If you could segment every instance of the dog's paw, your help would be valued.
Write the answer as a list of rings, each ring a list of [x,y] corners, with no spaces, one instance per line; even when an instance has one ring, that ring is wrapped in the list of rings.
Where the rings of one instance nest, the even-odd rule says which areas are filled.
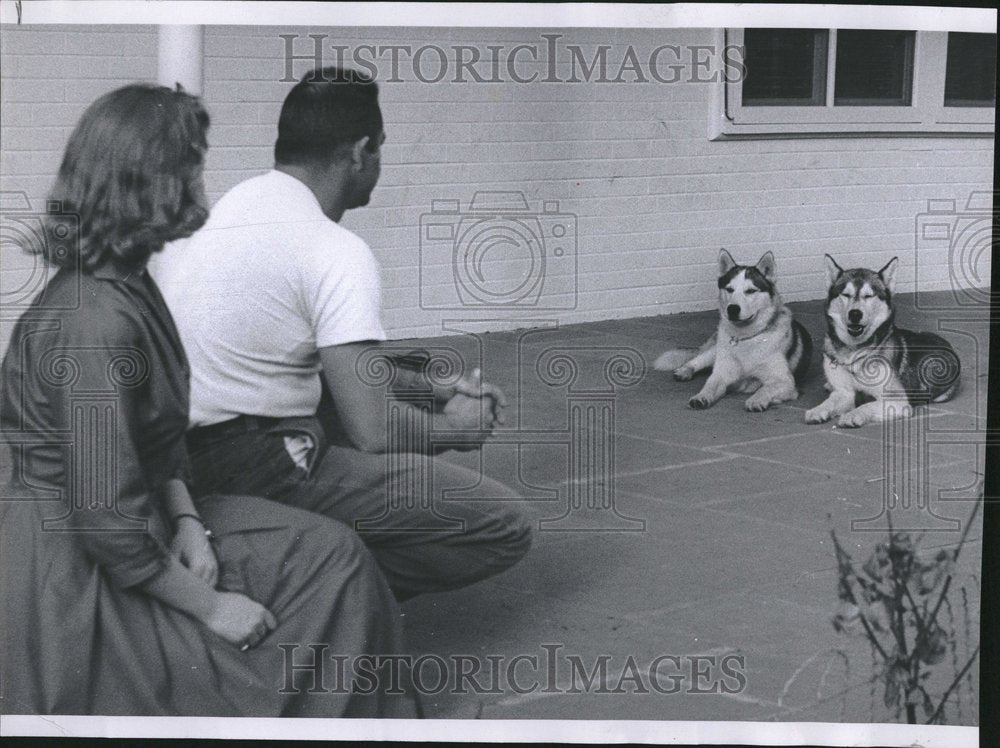
[[[832,415],[830,411],[825,409],[820,406],[814,408],[809,410],[805,413],[805,422],[811,424],[820,424],[829,421]]]
[[[709,408],[712,404],[710,400],[703,396],[697,395],[689,399],[688,404],[691,409],[701,410]]]
[[[752,396],[745,401],[745,409],[750,412],[763,412],[769,407],[770,403],[769,399],[755,396]]]
[[[839,418],[837,422],[838,428],[856,428],[864,425],[870,422],[870,417],[863,413],[861,413],[857,409],[847,412]]]
[[[662,354],[654,361],[653,368],[660,371],[673,371],[679,368],[684,368],[685,364],[695,355],[696,351],[693,349],[677,349],[667,351]]]
[[[691,380],[694,374],[694,369],[686,365],[673,370],[673,378],[678,381],[687,381]]]

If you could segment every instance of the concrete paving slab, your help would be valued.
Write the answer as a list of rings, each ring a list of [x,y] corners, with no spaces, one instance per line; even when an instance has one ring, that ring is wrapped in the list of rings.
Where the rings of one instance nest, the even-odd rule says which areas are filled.
[[[818,491],[834,478],[795,466],[770,463],[741,456],[716,456],[701,464],[687,466],[682,469],[656,470],[631,475],[619,476],[616,485],[624,495],[635,493],[657,500],[685,506],[707,507],[732,501],[739,502],[761,493],[769,493],[782,488],[793,488],[797,491]]]
[[[451,454],[448,458],[505,481],[525,484],[525,509],[535,521],[557,517],[569,507],[569,447],[566,441],[569,386],[552,386],[539,376],[538,362],[557,348],[571,350],[579,383],[602,381],[604,353],[613,348],[634,349],[648,368],[641,382],[614,392],[615,512],[643,522],[643,531],[610,530],[600,512],[577,516],[574,531],[541,530],[528,557],[503,575],[462,590],[418,598],[404,604],[410,652],[501,657],[506,664],[519,655],[545,655],[544,645],[558,645],[590,667],[604,654],[613,658],[604,685],[614,686],[629,654],[642,666],[661,654],[745,657],[746,685],[735,693],[697,694],[676,694],[566,692],[566,670],[560,670],[560,688],[519,693],[506,681],[498,693],[441,693],[428,698],[428,716],[566,719],[700,719],[865,721],[893,719],[870,684],[871,654],[864,640],[837,634],[829,622],[837,603],[837,570],[830,528],[860,564],[885,537],[879,522],[852,528],[852,520],[885,519],[886,484],[930,502],[893,507],[894,526],[904,519],[925,532],[921,544],[924,554],[955,546],[959,531],[934,528],[935,516],[966,522],[983,470],[985,352],[978,342],[990,329],[981,319],[946,335],[956,346],[970,378],[954,401],[931,407],[919,438],[928,440],[927,467],[914,459],[913,427],[886,431],[878,425],[850,431],[804,424],[804,411],[825,398],[818,356],[800,399],[757,415],[743,411],[743,396],[730,395],[708,411],[692,411],[685,405],[704,380],[682,383],[649,368],[654,357],[671,346],[698,346],[715,327],[715,312],[579,324],[536,334],[499,333],[457,343],[464,355],[481,355],[489,379],[502,385],[513,401],[509,429],[533,429],[548,445],[508,436],[511,444],[489,443],[482,453]],[[960,626],[968,609],[970,636],[977,640],[982,529],[978,519],[959,560],[950,620]],[[915,307],[912,296],[901,295],[899,321],[912,329],[936,329],[941,316]],[[790,305],[820,346],[825,326],[820,301]],[[951,718],[967,725],[979,720],[969,696]],[[606,497],[607,480],[591,474],[592,495]],[[884,445],[888,432],[899,447],[887,464]]]
[[[892,441],[899,446],[891,453],[875,440],[859,441],[843,434],[841,430],[819,425],[815,431],[784,439],[762,440],[715,448],[718,453],[742,455],[779,464],[795,465],[827,475],[837,475],[866,479],[884,477],[887,470],[895,470],[906,464],[918,465],[924,459],[919,445],[906,442]],[[956,462],[956,457],[938,453],[932,448],[927,455],[929,468],[932,472],[939,466]]]

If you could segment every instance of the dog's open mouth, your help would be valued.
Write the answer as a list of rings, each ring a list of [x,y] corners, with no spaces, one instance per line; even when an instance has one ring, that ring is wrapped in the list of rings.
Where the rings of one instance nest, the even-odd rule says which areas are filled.
[[[744,327],[750,324],[755,319],[756,315],[755,314],[743,320],[730,318],[730,322],[734,325],[738,327]]]
[[[857,337],[861,335],[865,330],[866,326],[862,324],[847,324],[847,330],[849,334],[853,337]]]

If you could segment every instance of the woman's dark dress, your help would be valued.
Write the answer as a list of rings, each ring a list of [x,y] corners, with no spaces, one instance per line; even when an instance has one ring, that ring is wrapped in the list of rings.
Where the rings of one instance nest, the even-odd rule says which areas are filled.
[[[286,656],[297,665],[311,663],[315,645],[327,645],[326,656],[401,652],[400,620],[394,599],[368,550],[346,526],[316,515],[253,497],[217,496],[198,501],[201,514],[216,536],[220,589],[244,593],[272,611],[280,623],[259,646],[244,653],[189,616],[146,594],[140,586],[164,567],[170,535],[156,489],[172,478],[189,478],[184,442],[188,405],[188,367],[169,313],[149,274],[106,264],[91,274],[61,269],[15,327],[0,372],[0,438],[9,485],[1,487],[0,518],[0,713],[133,715],[344,716],[416,716],[412,695],[350,694],[328,658],[320,693],[309,694],[314,673],[297,669],[294,683],[286,683]]]

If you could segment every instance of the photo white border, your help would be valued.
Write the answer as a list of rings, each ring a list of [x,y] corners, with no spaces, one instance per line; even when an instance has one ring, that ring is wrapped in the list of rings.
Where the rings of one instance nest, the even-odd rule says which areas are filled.
[[[712,28],[731,26],[831,27],[848,29],[876,27],[882,29],[996,32],[997,22],[993,9],[910,6],[694,3],[663,4],[597,3],[440,3],[399,2],[371,3],[272,2],[196,0],[22,0],[22,24],[144,24],[373,26],[565,28]],[[0,2],[0,23],[17,23],[17,12],[15,2]]]
[[[686,744],[735,744],[768,746],[809,745],[835,746],[894,745],[927,748],[962,748],[978,746],[978,727],[866,723],[654,721],[646,720],[421,720],[174,717],[5,716],[0,722],[4,736],[144,738],[163,737],[217,739],[311,740],[376,740],[494,742],[567,742],[585,744],[649,743],[669,745]]]

